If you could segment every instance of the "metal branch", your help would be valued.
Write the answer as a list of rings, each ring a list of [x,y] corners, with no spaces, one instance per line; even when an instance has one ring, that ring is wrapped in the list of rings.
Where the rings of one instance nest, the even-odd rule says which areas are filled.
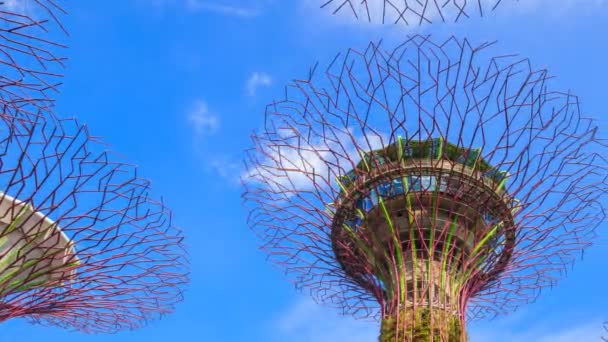
[[[454,22],[474,16],[483,16],[495,10],[500,4],[509,1],[497,0],[403,0],[323,0],[320,7],[334,14],[340,14],[351,15],[357,19],[372,22],[411,25],[419,25],[437,22]]]

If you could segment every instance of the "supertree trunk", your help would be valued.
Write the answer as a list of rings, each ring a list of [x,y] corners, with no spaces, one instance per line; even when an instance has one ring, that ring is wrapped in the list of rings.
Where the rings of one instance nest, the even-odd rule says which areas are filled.
[[[393,314],[384,317],[381,322],[380,342],[427,342],[431,341],[438,342],[466,342],[467,340],[465,329],[465,324],[458,315],[453,312],[427,307],[426,308],[406,309],[400,310]]]

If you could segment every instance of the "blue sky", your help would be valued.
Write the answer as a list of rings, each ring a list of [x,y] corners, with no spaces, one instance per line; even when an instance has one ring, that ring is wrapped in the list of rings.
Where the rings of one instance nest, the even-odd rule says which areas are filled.
[[[507,4],[488,17],[457,23],[412,28],[355,23],[345,17],[332,17],[316,9],[317,0],[126,0],[122,1],[71,1],[66,24],[71,31],[68,69],[58,104],[59,115],[76,116],[88,124],[92,134],[104,137],[112,149],[140,166],[140,175],[151,179],[157,196],[163,196],[175,215],[176,223],[184,229],[191,254],[192,280],[183,303],[178,306],[176,312],[139,330],[111,335],[88,335],[32,325],[18,318],[4,323],[0,341],[148,341],[265,341],[315,342],[334,341],[368,342],[377,340],[377,323],[339,317],[336,311],[315,305],[283,279],[280,271],[267,263],[245,221],[246,213],[241,203],[238,178],[242,171],[242,151],[249,147],[249,133],[262,126],[264,105],[282,94],[282,86],[293,78],[303,77],[316,61],[329,61],[336,53],[350,47],[364,47],[372,38],[397,41],[407,33],[432,32],[439,39],[452,35],[465,36],[475,42],[499,40],[496,52],[517,53],[531,58],[536,67],[548,67],[558,78],[556,84],[581,96],[583,112],[596,117],[607,137],[605,81],[608,77],[608,0],[525,0],[521,5]],[[608,277],[605,265],[608,255],[608,234],[602,234],[599,245],[585,253],[585,257],[555,289],[545,289],[537,303],[523,307],[512,315],[469,325],[471,341],[594,341],[602,334],[602,322],[608,319],[608,298],[604,290]]]

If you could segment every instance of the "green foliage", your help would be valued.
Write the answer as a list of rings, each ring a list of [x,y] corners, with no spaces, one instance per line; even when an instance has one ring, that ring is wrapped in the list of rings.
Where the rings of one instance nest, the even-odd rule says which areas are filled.
[[[378,165],[384,164],[388,162],[397,162],[404,159],[432,159],[441,158],[464,164],[469,167],[484,174],[488,178],[496,182],[502,182],[507,176],[506,172],[495,169],[486,161],[482,158],[480,149],[470,149],[445,142],[440,138],[421,141],[415,140],[405,141],[401,139],[394,143],[381,149],[367,152],[359,151],[362,157],[361,161],[357,164],[356,169],[362,172],[369,172]],[[357,180],[357,176],[355,170],[351,170],[345,175],[339,177],[343,186],[347,187]]]
[[[431,307],[417,309],[414,313],[411,309],[402,311],[398,321],[396,316],[389,316],[382,320],[380,342],[466,342],[467,339],[463,333],[462,325],[458,317],[441,310],[434,310],[431,318]]]
[[[38,269],[36,265],[47,259],[51,259],[64,252],[62,249],[52,248],[45,250],[40,249],[41,255],[34,257],[32,250],[38,244],[43,241],[45,236],[49,231],[58,230],[58,225],[55,223],[36,231],[27,233],[23,232],[23,244],[17,244],[13,246],[0,258],[0,294],[5,294],[10,292],[25,291],[34,288],[43,286],[48,282],[50,277],[53,272],[62,267],[76,267],[80,265],[80,260],[76,259],[68,264],[54,267],[48,266]],[[28,205],[22,207],[16,217],[11,222],[2,232],[3,236],[0,239],[0,248],[9,242],[8,235],[19,228],[23,229],[22,225],[25,218],[33,209]],[[16,281],[12,278],[18,278]]]

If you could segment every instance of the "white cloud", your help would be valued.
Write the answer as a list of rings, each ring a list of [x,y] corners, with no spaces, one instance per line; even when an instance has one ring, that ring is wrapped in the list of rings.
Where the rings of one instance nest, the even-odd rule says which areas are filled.
[[[198,100],[192,107],[192,109],[188,112],[187,116],[187,120],[189,124],[191,124],[195,135],[200,138],[200,137],[212,135],[218,131],[220,124],[219,118],[209,110],[208,105],[204,101]]]
[[[160,10],[164,10],[170,8],[177,8],[192,13],[211,13],[221,15],[244,18],[249,18],[256,17],[262,14],[264,8],[275,0],[138,0],[139,2]],[[20,0],[11,0],[15,2]]]
[[[238,186],[240,183],[240,176],[242,172],[243,167],[242,162],[238,162],[233,159],[226,157],[212,157],[208,165],[212,171],[216,173],[219,177],[225,180],[229,185],[233,185]]]
[[[35,18],[48,14],[46,9],[40,4],[35,1],[29,0],[0,0],[0,11],[4,11],[21,15],[25,15],[29,17],[34,20],[39,18]]]
[[[0,8],[5,7],[3,8],[9,11],[16,11],[20,12],[23,11],[25,6],[23,0],[4,0],[0,6]]]
[[[585,341],[599,341],[604,332],[602,327],[602,320],[590,320],[577,324],[572,324],[573,322],[566,324],[560,324],[556,323],[549,325],[543,324],[537,319],[528,321],[532,328],[519,332],[514,332],[512,327],[499,325],[487,330],[477,330],[471,331],[470,338],[471,342],[480,341],[507,342],[527,342],[531,341],[538,342],[562,342]]]
[[[574,14],[588,14],[593,13],[600,7],[608,4],[608,0],[537,0],[517,1],[513,0],[507,1],[503,0],[495,12],[499,16],[510,15],[534,15],[538,14],[539,16],[559,18],[566,16],[571,17],[574,21]]]
[[[327,140],[320,140],[315,142],[305,141],[305,137],[299,137],[291,129],[282,128],[277,130],[282,143],[262,146],[267,157],[258,165],[255,165],[242,175],[242,179],[247,182],[262,183],[271,188],[281,191],[281,187],[298,190],[309,190],[316,186],[323,186],[322,179],[333,183],[333,178],[328,180],[328,175],[335,177],[339,172],[338,167],[348,171],[353,168],[352,162],[361,159],[360,152],[352,141],[354,139],[362,151],[371,151],[380,148],[387,140],[386,136],[369,132],[365,135],[354,134],[354,129],[349,128],[347,132],[336,132],[336,141],[340,141],[343,145]],[[340,150],[340,154],[333,152]],[[334,168],[330,169],[332,163]]]
[[[272,83],[272,79],[270,75],[264,72],[253,72],[248,79],[246,83],[246,90],[248,96],[254,96],[260,87],[269,87]]]
[[[273,323],[271,330],[274,332],[273,341],[307,342],[334,342],[338,341],[361,342],[377,341],[379,329],[376,322],[362,320],[358,320],[348,317],[338,316],[336,310],[318,305],[309,299],[300,299],[277,319]]]
[[[194,137],[193,142],[196,155],[202,157],[202,164],[206,172],[216,175],[228,185],[235,186],[240,185],[240,176],[242,175],[244,166],[240,159],[236,159],[215,149],[212,152],[207,150],[210,145],[208,143],[204,143],[203,138],[210,137],[219,131],[221,123],[219,117],[209,109],[208,103],[200,99],[195,101],[187,113],[186,118]]]
[[[194,11],[205,11],[220,14],[232,16],[248,18],[251,17],[255,17],[260,14],[260,10],[251,6],[242,5],[228,4],[222,1],[212,0],[184,0],[186,1],[185,5],[187,10]]]
[[[365,320],[357,320],[349,317],[339,316],[337,310],[318,305],[309,299],[301,298],[272,322],[273,341],[308,342],[333,342],[338,341],[363,342],[378,341],[379,323],[375,321]],[[600,341],[602,334],[606,333],[603,329],[603,324],[601,319],[586,320],[578,323],[569,321],[567,325],[555,320],[550,325],[538,318],[532,319],[528,317],[524,322],[528,328],[518,332],[514,332],[514,325],[522,325],[516,320],[505,320],[501,323],[489,324],[486,330],[477,329],[473,327],[469,329],[470,342],[551,342]]]

